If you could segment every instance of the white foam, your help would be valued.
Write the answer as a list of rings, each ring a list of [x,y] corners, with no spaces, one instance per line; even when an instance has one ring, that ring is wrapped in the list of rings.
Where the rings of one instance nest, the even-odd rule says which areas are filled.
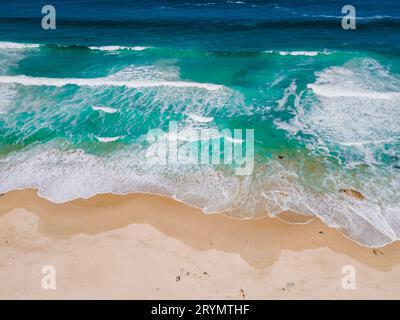
[[[323,55],[327,55],[332,54],[332,52],[324,51],[320,52],[322,51],[279,51],[269,50],[264,52],[269,53],[274,53],[278,54],[282,56],[316,56],[321,54]]]
[[[315,82],[309,85],[306,93],[297,109],[298,114],[295,118],[298,123],[304,127],[300,129],[314,136],[317,144],[329,153],[330,147],[354,147],[350,150],[343,149],[342,159],[344,157],[350,166],[351,161],[363,161],[369,164],[373,165],[380,159],[376,158],[378,151],[388,153],[389,149],[383,150],[386,144],[392,144],[399,141],[400,123],[400,79],[381,66],[377,61],[370,59],[355,59],[340,67],[332,67],[317,73],[317,78]]]
[[[12,85],[6,85],[4,86],[0,86],[0,114],[5,113],[7,108],[14,100],[16,93],[16,92]]]
[[[0,76],[0,83],[14,83],[29,86],[50,86],[61,87],[71,85],[95,87],[100,86],[119,86],[131,88],[143,88],[162,87],[164,86],[168,87],[187,88],[199,88],[209,90],[218,90],[224,87],[219,85],[204,83],[181,81],[175,81],[129,80],[125,81],[115,80],[108,78],[92,78],[88,79],[84,78],[55,78],[35,77],[31,77],[23,75],[18,76]]]
[[[108,78],[112,80],[124,81],[137,80],[143,81],[144,80],[149,81],[154,80],[161,81],[159,80],[168,81],[179,81],[180,77],[180,70],[178,66],[172,65],[168,63],[160,63],[153,65],[132,65],[125,68],[115,73],[110,75]]]
[[[108,107],[96,106],[92,106],[92,109],[96,111],[100,111],[111,114],[118,112],[118,110],[113,108]]]
[[[399,17],[386,15],[374,15],[376,16],[355,17],[356,20],[362,20],[387,19],[399,19]],[[344,17],[342,16],[324,15],[312,15],[312,17],[317,18],[326,18],[341,19]]]
[[[93,136],[100,142],[106,143],[111,142],[113,142],[118,140],[124,138],[124,136],[108,137],[103,137]]]
[[[177,133],[169,132],[166,137],[170,141],[184,141],[188,142],[205,141],[216,139],[220,139],[222,136],[217,129],[209,128],[202,128],[187,127],[180,129]]]
[[[38,44],[25,44],[21,43],[5,42],[0,42],[0,49],[22,49],[37,48],[41,46]]]
[[[320,84],[308,84],[307,87],[312,90],[316,94],[320,96],[332,98],[339,97],[354,97],[376,99],[391,99],[400,97],[400,92],[377,92],[364,90],[350,89],[344,87],[339,84]]]
[[[219,139],[224,139],[229,142],[236,144],[241,144],[245,141],[242,139],[237,139],[232,137],[228,135],[223,135],[218,129],[214,128],[186,127],[179,130],[175,133],[173,132],[169,132],[165,136],[167,140],[172,141],[183,141],[188,142],[207,141]]]
[[[196,3],[192,5],[199,7],[206,6],[211,6],[218,5],[218,3],[211,2],[209,3]],[[184,5],[191,5],[193,4],[187,3]]]
[[[283,96],[280,100],[276,101],[278,105],[278,107],[277,105],[278,110],[282,110],[285,106],[287,103],[290,96],[296,96],[296,92],[297,88],[296,82],[293,80],[288,88],[285,89]]]
[[[315,51],[293,51],[289,52],[285,51],[280,51],[279,54],[283,56],[289,55],[294,56],[316,56],[320,53],[319,52]]]
[[[111,51],[109,52],[116,51],[128,50],[133,51],[143,51],[151,48],[152,47],[140,46],[124,46],[114,45],[111,45],[107,46],[89,46],[89,49],[93,50],[104,51]],[[43,45],[37,44],[20,43],[10,42],[0,42],[0,49],[25,49],[38,48],[42,46]],[[61,44],[57,46],[60,47],[68,47],[68,45],[61,45]]]
[[[334,141],[334,142],[338,143],[344,146],[353,147],[368,145],[372,145],[390,143],[394,142],[397,139],[393,138],[391,139],[374,140],[358,141],[344,141],[346,142]],[[400,137],[396,138],[400,140]]]
[[[224,135],[224,139],[225,139],[229,142],[236,144],[241,144],[245,141],[242,139],[236,139],[226,135],[225,137]]]
[[[191,114],[187,114],[188,117],[197,122],[204,123],[208,123],[213,121],[215,119],[212,117],[205,117],[197,115]]]
[[[147,164],[145,151],[140,145],[134,145],[121,150],[109,157],[99,157],[86,153],[82,150],[63,151],[42,146],[16,153],[0,159],[0,192],[29,188],[37,188],[40,195],[56,203],[60,203],[79,198],[87,199],[97,194],[106,193],[125,194],[133,192],[145,192],[169,195],[178,200],[185,202],[209,212],[222,211],[232,207],[231,198],[220,194],[222,185],[227,195],[236,194],[236,178],[226,176],[215,171],[211,168],[203,167],[195,172],[191,166],[177,165],[168,167],[168,174],[165,166]]]
[[[88,47],[92,50],[107,51],[119,51],[124,50],[139,51],[143,51],[148,49],[151,47],[139,46],[132,46],[134,47],[126,46],[111,45],[109,46],[92,46]]]

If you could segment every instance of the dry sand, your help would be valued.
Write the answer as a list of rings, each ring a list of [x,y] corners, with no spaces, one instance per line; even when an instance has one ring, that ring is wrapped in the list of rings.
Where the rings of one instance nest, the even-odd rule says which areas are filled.
[[[377,250],[360,246],[317,220],[304,225],[292,225],[268,217],[258,221],[243,221],[231,219],[220,215],[205,215],[198,210],[164,197],[137,194],[124,196],[103,195],[87,200],[78,200],[63,204],[55,204],[37,196],[34,190],[11,192],[0,197],[0,299],[69,299],[73,298],[96,299],[297,299],[387,298],[400,299],[400,243],[395,243]],[[44,265],[54,265],[56,272],[56,290],[44,290],[41,285],[43,276],[41,272]],[[342,268],[346,265],[354,266],[356,273],[356,290],[345,290],[342,286]]]

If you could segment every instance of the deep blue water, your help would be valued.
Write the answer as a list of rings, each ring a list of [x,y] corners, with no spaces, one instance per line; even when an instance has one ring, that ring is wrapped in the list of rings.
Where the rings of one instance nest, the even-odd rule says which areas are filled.
[[[400,7],[397,0],[379,0],[351,1],[357,11],[357,31],[346,31],[341,29],[341,8],[349,1],[325,0],[312,0],[296,1],[288,0],[264,1],[250,0],[240,1],[202,0],[164,1],[120,0],[57,0],[49,1],[33,0],[29,1],[15,0],[2,0],[0,4],[0,38],[4,40],[39,43],[95,45],[117,44],[187,48],[198,48],[221,51],[255,51],[286,48],[320,49],[327,48],[335,49],[372,50],[394,52],[400,52]],[[58,19],[57,31],[45,31],[41,29],[41,7],[47,3],[56,6]]]

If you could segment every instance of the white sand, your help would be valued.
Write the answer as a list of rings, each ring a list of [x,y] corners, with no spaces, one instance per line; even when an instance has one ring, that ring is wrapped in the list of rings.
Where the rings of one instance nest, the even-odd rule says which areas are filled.
[[[206,216],[196,210],[165,198],[139,195],[120,197],[108,195],[61,205],[55,205],[37,197],[33,191],[12,192],[0,198],[0,299],[68,299],[72,298],[99,299],[234,299],[362,298],[400,299],[400,252],[398,243],[376,251],[359,246],[346,239],[336,231],[328,228],[316,221],[304,226],[291,226],[272,218],[260,222],[238,221],[219,216]],[[41,285],[43,276],[40,271],[44,265],[54,265],[56,272],[56,290],[44,290]],[[344,290],[341,284],[343,276],[341,270],[344,265],[354,265],[356,272],[356,290]]]

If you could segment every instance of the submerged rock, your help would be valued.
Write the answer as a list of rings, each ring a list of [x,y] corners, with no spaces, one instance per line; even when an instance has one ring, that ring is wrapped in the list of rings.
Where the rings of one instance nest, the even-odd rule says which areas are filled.
[[[339,190],[340,193],[344,193],[346,195],[354,198],[358,200],[365,200],[365,196],[361,193],[358,191],[350,189],[343,189]]]
[[[379,256],[380,255],[384,255],[384,253],[382,251],[375,249],[373,251],[374,254]]]

